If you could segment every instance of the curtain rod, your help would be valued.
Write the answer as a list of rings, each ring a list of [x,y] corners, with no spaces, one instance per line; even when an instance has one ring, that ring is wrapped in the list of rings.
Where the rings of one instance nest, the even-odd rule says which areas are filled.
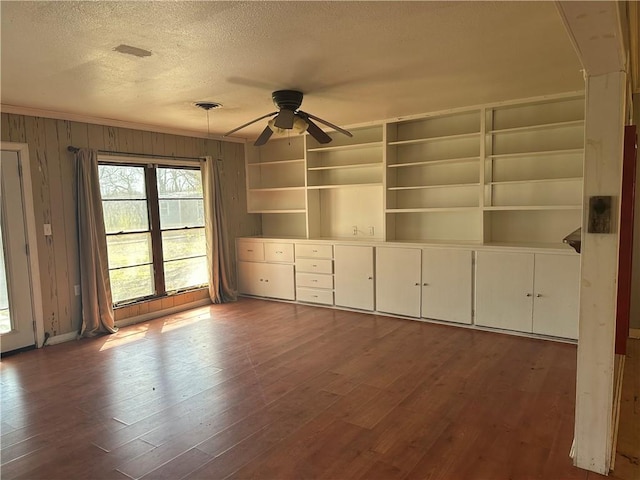
[[[133,157],[156,158],[174,159],[183,160],[200,160],[205,157],[190,157],[170,155],[150,154],[125,152],[105,150],[98,149],[96,152],[110,155],[127,156]],[[81,148],[70,145],[66,148],[70,152],[76,153]]]

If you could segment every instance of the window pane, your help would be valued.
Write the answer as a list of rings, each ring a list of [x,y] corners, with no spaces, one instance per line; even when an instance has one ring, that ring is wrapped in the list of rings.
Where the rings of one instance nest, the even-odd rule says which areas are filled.
[[[204,226],[203,200],[199,199],[168,199],[159,201],[161,229],[200,226]]]
[[[119,200],[117,201],[103,201],[103,210],[106,233],[113,233],[133,231],[149,230],[149,226],[146,200]]]
[[[115,270],[111,270],[110,274],[113,302],[117,303],[122,301],[129,300],[154,294],[153,270],[152,265],[145,265],[141,266],[131,267]]]
[[[168,231],[162,233],[163,255],[165,261],[174,260],[189,257],[206,255],[206,241],[204,228],[190,230]]]
[[[194,197],[199,198],[203,196],[200,170],[172,168],[157,168],[157,174],[158,194],[160,199],[167,198],[177,198]]]
[[[99,165],[98,169],[101,195],[103,200],[112,199],[146,199],[146,192],[144,174],[144,167],[136,166]]]
[[[168,292],[181,289],[203,285],[208,283],[207,264],[206,257],[198,257],[188,259],[165,262],[164,266],[166,289]]]
[[[129,266],[152,263],[151,235],[147,233],[141,233],[139,234],[128,234],[113,236],[107,236],[107,242],[109,265],[110,269]]]

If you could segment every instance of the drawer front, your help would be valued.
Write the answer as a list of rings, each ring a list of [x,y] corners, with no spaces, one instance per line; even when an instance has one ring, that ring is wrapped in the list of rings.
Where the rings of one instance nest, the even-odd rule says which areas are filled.
[[[264,243],[264,257],[267,262],[294,263],[294,248],[292,243]]]
[[[302,244],[296,244],[296,258],[314,258],[333,259],[333,245],[324,245]]]
[[[297,272],[318,273],[330,274],[333,273],[332,268],[332,260],[318,259],[304,259],[298,258],[296,261],[296,268]]]
[[[297,272],[296,275],[296,285],[299,287],[307,287],[325,289],[333,289],[333,275],[321,274],[305,273]]]
[[[322,304],[329,305],[333,305],[333,292],[329,290],[320,290],[314,289],[298,288],[296,292],[297,294],[297,300],[301,302],[306,302]]]
[[[264,244],[261,242],[253,242],[239,241],[237,244],[237,259],[241,261],[265,261],[264,250]]]

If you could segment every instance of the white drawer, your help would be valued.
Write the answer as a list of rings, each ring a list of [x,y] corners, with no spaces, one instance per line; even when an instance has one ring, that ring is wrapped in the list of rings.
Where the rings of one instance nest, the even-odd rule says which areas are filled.
[[[296,275],[296,285],[299,287],[306,287],[326,289],[333,289],[333,276],[325,274],[303,273],[299,272]]]
[[[331,245],[298,244],[297,243],[295,253],[297,258],[316,258],[333,259],[333,246]]]
[[[237,246],[237,259],[241,261],[264,261],[265,258],[264,253],[264,247],[262,242],[258,242],[238,241]]]
[[[329,274],[333,273],[332,266],[332,260],[319,259],[315,259],[298,258],[296,261],[296,272],[320,273]]]
[[[330,290],[320,290],[303,288],[299,288],[296,290],[297,296],[297,300],[301,302],[306,302],[322,304],[329,305],[333,305],[333,292]]]
[[[294,248],[292,243],[264,243],[264,258],[268,262],[293,263],[294,259]]]

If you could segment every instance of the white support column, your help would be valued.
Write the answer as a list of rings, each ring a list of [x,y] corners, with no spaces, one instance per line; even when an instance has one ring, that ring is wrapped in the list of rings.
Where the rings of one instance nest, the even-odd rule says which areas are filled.
[[[611,456],[614,353],[619,233],[619,218],[625,115],[626,75],[623,71],[586,77],[585,163],[584,168],[584,211],[581,262],[581,289],[579,338],[577,362],[576,412],[574,455],[574,464],[579,467],[604,474],[608,474]],[[614,196],[613,211],[613,232],[606,234],[588,233],[589,196]]]

